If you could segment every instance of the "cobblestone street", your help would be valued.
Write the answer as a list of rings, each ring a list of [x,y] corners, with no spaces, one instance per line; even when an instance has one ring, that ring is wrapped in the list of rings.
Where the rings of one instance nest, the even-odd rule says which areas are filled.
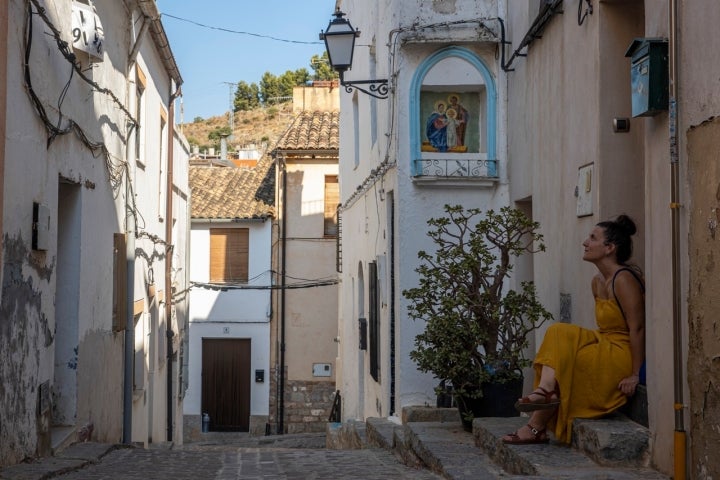
[[[418,480],[443,478],[426,470],[417,470],[404,465],[389,451],[382,449],[340,450],[264,447],[243,447],[228,445],[192,446],[169,450],[148,450],[137,448],[122,448],[111,452],[102,458],[99,463],[56,477],[61,480],[166,480],[201,479],[228,480],[285,479],[290,480],[337,479]]]

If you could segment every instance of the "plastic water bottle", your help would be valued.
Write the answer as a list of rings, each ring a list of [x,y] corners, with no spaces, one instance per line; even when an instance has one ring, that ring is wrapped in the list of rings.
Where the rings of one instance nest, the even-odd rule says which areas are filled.
[[[210,418],[208,413],[203,413],[202,416],[202,432],[205,433],[209,432],[209,430]]]

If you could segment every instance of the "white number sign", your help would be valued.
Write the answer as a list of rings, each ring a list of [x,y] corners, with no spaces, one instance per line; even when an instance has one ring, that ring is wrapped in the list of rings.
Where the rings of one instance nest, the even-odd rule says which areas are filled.
[[[99,18],[95,13],[92,6],[73,2],[72,9],[72,24],[73,48],[86,52],[97,60],[103,60],[104,32]]]

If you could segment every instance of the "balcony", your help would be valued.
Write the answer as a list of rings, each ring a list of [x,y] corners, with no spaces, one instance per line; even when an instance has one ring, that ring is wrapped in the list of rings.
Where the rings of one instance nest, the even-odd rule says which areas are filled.
[[[477,154],[472,156],[475,158],[459,158],[455,154],[452,158],[423,158],[414,160],[413,171],[413,182],[418,185],[446,187],[447,186],[464,188],[493,187],[499,179],[497,173],[497,160],[491,159],[477,158]]]

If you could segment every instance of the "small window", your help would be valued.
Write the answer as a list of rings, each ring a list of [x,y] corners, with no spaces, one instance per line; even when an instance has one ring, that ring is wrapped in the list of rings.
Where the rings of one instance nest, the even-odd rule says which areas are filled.
[[[143,118],[145,110],[145,101],[144,94],[147,81],[144,72],[137,66],[136,73],[136,92],[135,119],[138,123],[135,127],[135,147],[136,161],[143,169],[145,164],[144,154],[145,140],[143,136],[144,132]]]
[[[210,283],[246,283],[248,279],[249,233],[248,228],[219,228],[210,230]]]
[[[166,170],[164,168],[167,158],[165,143],[165,140],[167,136],[167,115],[162,108],[159,125],[160,129],[160,138],[158,139],[159,151],[158,174],[158,221],[164,221],[166,204],[165,203],[165,193],[172,194],[165,191],[164,184],[167,179],[163,174]]]
[[[339,203],[339,192],[338,175],[327,175],[325,179],[324,208],[324,236],[336,237],[338,233],[338,224],[337,211]]]

